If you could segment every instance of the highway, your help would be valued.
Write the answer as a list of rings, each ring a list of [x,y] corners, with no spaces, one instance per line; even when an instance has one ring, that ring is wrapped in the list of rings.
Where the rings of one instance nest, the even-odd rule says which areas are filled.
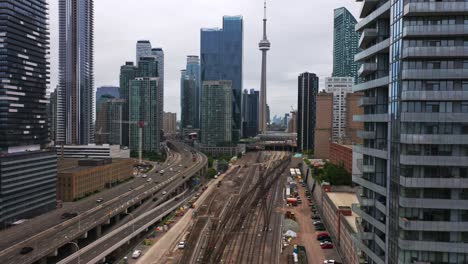
[[[66,244],[83,236],[84,232],[92,229],[97,225],[107,223],[110,218],[125,211],[125,209],[140,202],[142,200],[151,196],[154,194],[164,190],[170,193],[190,177],[181,177],[187,175],[191,176],[206,165],[206,156],[198,154],[197,162],[192,161],[192,155],[188,148],[181,144],[174,143],[179,149],[179,155],[173,155],[173,159],[169,160],[169,165],[162,168],[166,170],[170,167],[174,168],[174,172],[166,171],[163,176],[158,173],[148,173],[148,178],[154,179],[150,182],[147,182],[147,178],[137,178],[133,184],[133,190],[129,190],[129,185],[122,187],[113,195],[106,196],[100,193],[99,197],[105,198],[105,203],[97,205],[95,202],[96,196],[90,199],[93,204],[91,209],[83,212],[73,219],[57,224],[50,228],[42,232],[37,232],[29,238],[6,249],[0,251],[0,263],[4,264],[13,263],[32,263],[46,256],[54,253],[56,249]],[[34,251],[26,255],[20,255],[19,252],[22,247],[33,247]],[[158,204],[163,201],[162,197],[158,197]],[[182,163],[182,167],[177,165]],[[124,191],[124,193],[119,193],[119,191]]]

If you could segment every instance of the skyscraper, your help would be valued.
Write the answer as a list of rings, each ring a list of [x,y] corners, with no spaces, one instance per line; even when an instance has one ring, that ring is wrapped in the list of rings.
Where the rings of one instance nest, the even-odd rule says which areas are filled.
[[[259,48],[262,53],[262,59],[261,82],[260,94],[259,113],[259,123],[258,127],[260,133],[267,133],[267,110],[266,112],[267,99],[267,52],[270,48],[271,44],[267,38],[267,32],[266,25],[267,27],[266,8],[266,0],[264,3],[264,8],[263,31],[263,38],[259,44]]]
[[[121,66],[119,79],[120,81],[119,89],[120,97],[125,101],[123,106],[122,125],[122,145],[129,147],[129,123],[128,125],[129,119],[129,104],[130,98],[129,93],[130,85],[130,81],[135,79],[138,71],[138,69],[133,62],[126,62],[126,65]]]
[[[157,121],[156,121],[159,128],[159,131],[162,131],[163,126],[164,104],[164,90],[165,86],[164,85],[165,81],[164,74],[164,52],[162,48],[152,48],[151,52],[152,56],[156,60],[157,64],[157,77],[159,78],[158,87],[157,108],[158,106],[157,115]],[[157,133],[160,135],[160,132]]]
[[[116,98],[107,98],[106,99],[104,95],[102,99],[99,103],[99,111],[97,111],[96,124],[96,134],[95,138],[97,144],[101,144],[122,145],[123,110],[124,103],[126,102],[125,100]]]
[[[259,123],[259,91],[255,91],[254,89],[250,89],[250,94],[248,90],[244,90],[242,101],[243,127],[243,137],[247,138],[250,137],[255,137],[259,131],[258,127]]]
[[[49,135],[47,111],[47,93],[50,65],[48,60],[49,50],[48,7],[45,1],[33,0],[29,1],[0,1],[0,115],[0,229],[20,219],[30,218],[55,208],[56,198],[57,157],[55,152],[45,149],[49,143]]]
[[[298,80],[298,115],[297,130],[298,136],[297,143],[299,151],[309,151],[314,150],[314,141],[316,117],[316,97],[318,92],[319,84],[319,78],[313,73],[306,72],[299,75]]]
[[[59,0],[59,78],[58,101],[57,142],[64,144],[88,144],[94,142],[94,39],[94,5],[93,0],[71,1],[73,0]]]
[[[196,87],[197,83],[193,76],[188,75],[186,69],[181,72],[181,128],[182,130],[187,128],[191,129],[196,128],[196,123],[198,119],[196,108],[196,104],[197,92]]]
[[[232,83],[231,81],[203,81],[202,114],[201,139],[202,144],[209,146],[221,146],[225,144],[230,144],[232,141]]]
[[[177,131],[177,115],[176,113],[166,112],[164,114],[164,123],[163,128],[164,134],[166,137],[169,136],[175,136]]]
[[[232,83],[233,96],[232,109],[233,128],[232,129],[232,140],[236,142],[240,139],[242,122],[241,113],[242,75],[243,77],[243,18],[240,16],[223,16],[223,29],[201,29],[201,82],[210,81],[230,80]]]
[[[200,128],[200,115],[201,93],[200,71],[200,60],[198,56],[187,56],[187,60],[186,73],[195,83],[195,107],[195,114],[196,120],[195,118],[194,128]]]
[[[346,132],[347,122],[346,124],[347,110],[346,99],[349,93],[352,93],[352,89],[354,82],[354,78],[350,77],[333,77],[325,79],[325,92],[333,94],[333,109],[332,136],[331,141],[336,142],[344,140],[346,137]]]
[[[136,64],[138,65],[140,58],[145,57],[151,57],[152,55],[152,46],[149,40],[138,40],[136,44]]]
[[[358,197],[361,205],[354,205],[352,210],[359,215],[359,233],[353,242],[361,249],[364,259],[369,263],[463,263],[468,261],[467,233],[468,217],[468,139],[468,52],[466,48],[468,35],[467,24],[468,9],[465,1],[389,1],[364,1],[361,11],[361,19],[356,28],[362,35],[359,45],[364,50],[356,55],[356,60],[362,64],[359,73],[362,80],[353,90],[364,92],[365,96],[362,101],[365,115],[355,116],[355,120],[364,122],[365,129],[359,133],[365,144],[353,147],[354,152],[363,154],[360,172],[353,174],[353,181],[361,186]]]
[[[354,59],[355,54],[359,52],[358,43],[360,36],[359,32],[355,32],[355,26],[357,22],[353,15],[345,8],[341,7],[334,10],[334,33],[333,56],[333,77],[354,77],[356,82],[358,80],[357,75],[357,65]]]

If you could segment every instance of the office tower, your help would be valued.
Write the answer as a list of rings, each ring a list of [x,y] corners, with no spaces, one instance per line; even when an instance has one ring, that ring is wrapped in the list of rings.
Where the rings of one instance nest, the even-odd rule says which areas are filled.
[[[334,35],[333,58],[333,77],[353,77],[357,82],[357,65],[353,57],[359,52],[358,43],[360,36],[359,32],[355,32],[355,26],[357,22],[353,15],[345,8],[341,7],[334,10]]]
[[[182,130],[187,128],[190,129],[196,128],[196,124],[198,117],[196,114],[196,99],[197,95],[196,84],[196,80],[192,76],[188,75],[186,70],[182,70],[181,73],[181,126]]]
[[[94,34],[94,5],[93,0],[74,1],[70,0],[59,0],[59,79],[58,102],[57,139],[57,143],[62,144],[88,144],[94,142],[94,46],[93,42]]]
[[[262,134],[266,133],[268,128],[267,125],[267,114],[266,110],[267,100],[267,53],[270,48],[271,44],[267,38],[267,33],[266,25],[267,27],[266,8],[266,0],[264,3],[264,8],[263,31],[263,38],[259,44],[259,48],[262,53],[262,59],[261,82],[260,94],[259,113],[259,126],[258,124],[259,132]]]
[[[102,100],[99,103],[99,111],[97,111],[96,124],[96,132],[95,139],[97,144],[101,144],[122,145],[122,140],[123,112],[123,108],[126,101],[122,99],[113,98],[107,94],[108,98],[104,95]]]
[[[232,141],[237,142],[241,136],[241,104],[243,65],[243,18],[240,16],[223,16],[223,29],[201,29],[201,43],[200,48],[201,58],[201,82],[210,81],[230,80],[232,83],[233,94],[232,111],[233,126],[232,133]]]
[[[356,26],[356,30],[363,33],[359,45],[364,50],[356,55],[356,61],[362,63],[359,73],[363,81],[352,90],[364,92],[363,102],[364,114],[354,118],[364,122],[365,130],[359,134],[364,140],[364,145],[353,148],[355,152],[363,154],[361,173],[353,176],[353,181],[361,185],[360,197],[361,205],[355,205],[354,210],[361,218],[360,232],[356,238],[355,244],[362,250],[364,258],[370,263],[463,263],[468,261],[467,233],[468,215],[468,167],[466,134],[468,130],[468,78],[467,23],[468,9],[465,1],[363,1],[361,20]]]
[[[133,62],[126,62],[125,65],[121,66],[120,71],[119,84],[119,90],[120,98],[124,100],[122,120],[123,120],[122,127],[122,145],[129,147],[129,130],[130,128],[128,123],[129,121],[129,99],[130,101],[129,93],[129,89],[130,81],[135,79],[138,71],[138,69]]]
[[[194,128],[200,128],[200,112],[201,92],[200,71],[200,60],[198,56],[187,56],[187,60],[186,73],[189,77],[189,79],[194,80],[195,84],[195,114],[196,120],[195,118]]]
[[[0,64],[0,202],[0,229],[18,220],[30,218],[56,208],[56,194],[57,160],[55,152],[44,149],[50,143],[47,115],[47,90],[49,83],[49,74],[50,66],[48,58],[49,52],[48,6],[45,1],[0,1]]]
[[[164,114],[164,122],[163,129],[165,136],[175,136],[177,132],[177,115],[176,113],[166,112]]]
[[[306,152],[314,150],[314,133],[316,121],[316,96],[318,92],[319,84],[319,78],[313,73],[305,72],[300,74],[298,78],[298,119],[297,130],[298,136],[297,143],[299,152],[300,151]]]
[[[232,128],[233,124],[232,113],[232,81],[203,81],[202,114],[201,139],[202,144],[209,146],[223,146],[232,142]]]
[[[320,159],[330,159],[330,145],[332,137],[333,118],[334,106],[334,98],[333,93],[321,92],[316,95],[315,110],[316,118],[314,130],[314,157]]]
[[[152,46],[149,40],[138,40],[136,44],[136,64],[138,65],[140,58],[145,57],[151,57],[152,55]]]
[[[325,79],[325,92],[333,94],[333,114],[332,118],[333,120],[332,137],[331,138],[332,142],[336,142],[343,141],[346,137],[346,131],[347,123],[346,125],[347,110],[346,99],[348,94],[352,93],[352,89],[354,82],[354,77],[332,77]]]
[[[254,89],[249,90],[251,91],[244,90],[242,101],[243,129],[243,134],[242,132],[244,138],[255,137],[259,131],[258,127],[259,123],[258,118],[259,120],[259,91],[255,91]]]
[[[158,108],[157,113],[157,124],[159,129],[157,130],[162,131],[163,125],[164,103],[164,78],[164,52],[162,48],[153,48],[151,51],[152,57],[156,59],[157,65],[157,75],[155,75],[159,78],[158,87],[158,94],[159,92],[157,99],[158,100],[157,105]],[[160,131],[157,135],[161,135]]]
[[[50,93],[50,97],[49,102],[47,105],[47,115],[49,131],[49,138],[51,142],[55,142],[56,131],[57,127],[56,123],[57,119],[57,89],[54,90],[54,91]]]
[[[133,151],[138,151],[139,147],[139,138],[140,126],[143,126],[142,131],[142,147],[143,151],[154,152],[160,152],[160,131],[163,127],[159,127],[157,122],[158,108],[157,106],[158,102],[159,77],[138,77],[130,81],[129,88],[129,102],[130,144],[129,148]],[[140,61],[141,66],[143,62],[143,57]]]

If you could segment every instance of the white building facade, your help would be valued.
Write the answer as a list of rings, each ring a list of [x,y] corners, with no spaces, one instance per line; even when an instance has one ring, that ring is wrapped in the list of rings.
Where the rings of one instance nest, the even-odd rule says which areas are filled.
[[[325,88],[327,93],[333,93],[333,113],[332,136],[332,142],[338,142],[346,137],[345,130],[346,132],[346,121],[347,113],[346,98],[348,93],[352,93],[352,89],[354,82],[354,77],[330,77],[325,79]]]

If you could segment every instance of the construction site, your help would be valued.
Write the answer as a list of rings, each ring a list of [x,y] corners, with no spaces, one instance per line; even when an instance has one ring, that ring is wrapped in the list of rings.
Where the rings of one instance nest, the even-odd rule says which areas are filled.
[[[282,193],[286,174],[290,161],[290,154],[286,152],[259,152],[255,153],[249,153],[232,168],[217,184],[213,191],[202,204],[198,205],[192,216],[192,221],[187,231],[184,235],[185,249],[176,251],[165,259],[163,263],[280,263],[280,258],[282,247],[282,212],[277,210],[283,205]]]

